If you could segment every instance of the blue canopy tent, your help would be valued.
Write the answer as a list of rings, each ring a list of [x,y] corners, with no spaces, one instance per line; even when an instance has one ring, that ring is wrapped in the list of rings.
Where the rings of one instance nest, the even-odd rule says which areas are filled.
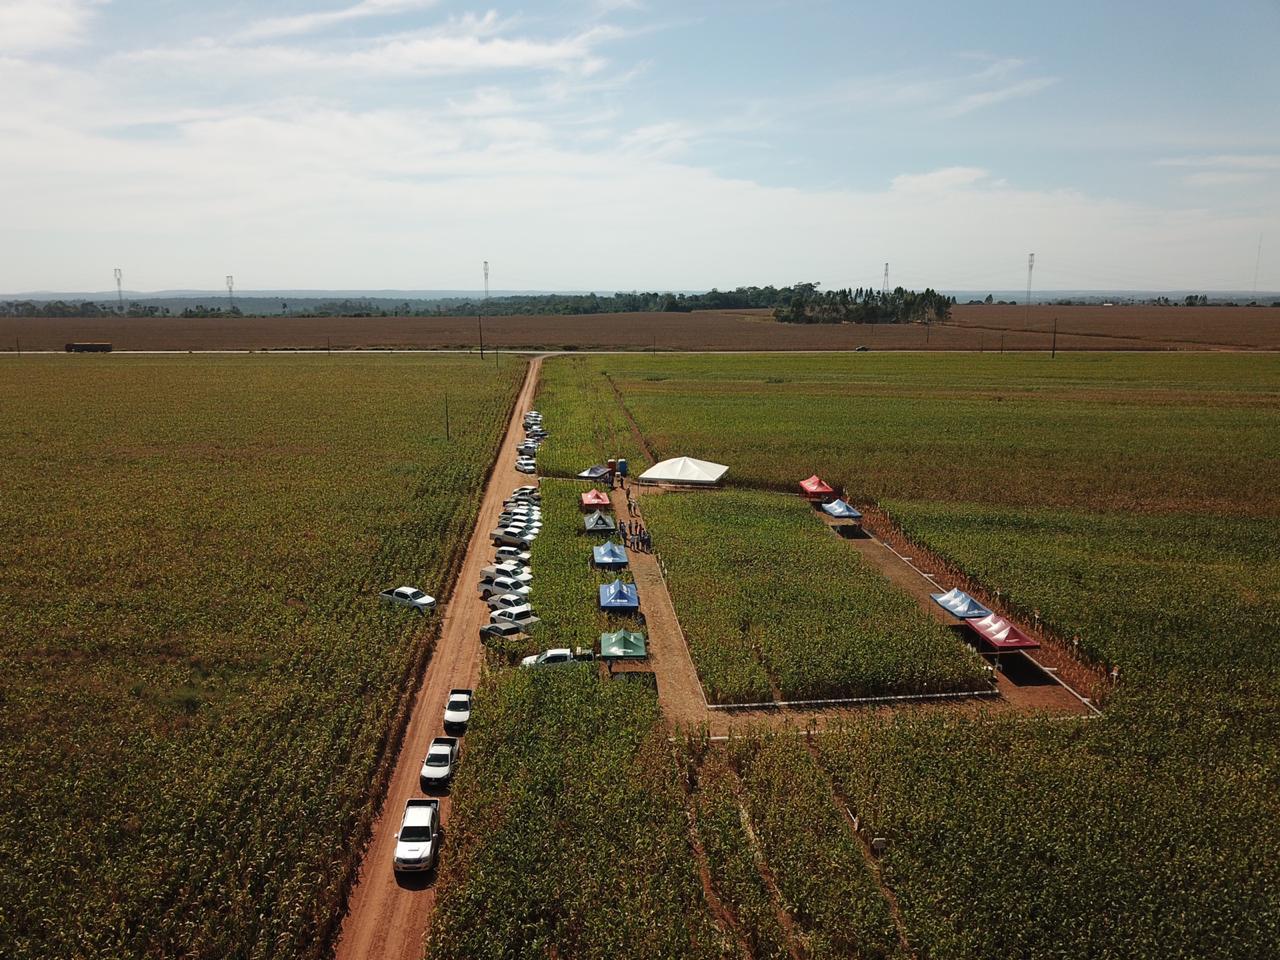
[[[858,510],[854,508],[843,499],[838,499],[828,503],[821,504],[821,509],[829,515],[838,519],[847,519],[854,520],[861,519],[862,515]]]
[[[611,475],[613,471],[606,465],[597,464],[589,467],[577,474],[577,478],[588,480],[596,480],[605,478]]]
[[[639,607],[638,593],[635,583],[626,583],[620,580],[616,580],[612,583],[600,585],[599,590],[599,606],[604,610],[614,612],[636,611]]]
[[[589,532],[611,535],[617,530],[617,523],[612,517],[598,510],[584,517],[584,529]]]
[[[969,595],[961,590],[954,588],[948,592],[931,595],[933,600],[956,617],[962,619],[971,619],[984,618],[991,615],[991,611],[980,604]]]
[[[628,565],[629,560],[625,548],[612,540],[602,545],[593,548],[593,562],[596,567],[606,569],[619,569]]]

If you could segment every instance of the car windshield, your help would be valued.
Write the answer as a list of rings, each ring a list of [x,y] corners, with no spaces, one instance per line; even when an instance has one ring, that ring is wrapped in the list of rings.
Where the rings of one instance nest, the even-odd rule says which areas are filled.
[[[447,708],[451,711],[466,711],[469,707],[468,702],[462,699],[458,699],[450,701]]]
[[[447,753],[441,752],[429,754],[426,759],[426,765],[431,766],[448,766],[448,757]]]
[[[419,599],[426,596],[424,592],[420,590],[413,590],[408,593],[409,598],[415,600]]]
[[[400,840],[406,842],[416,842],[427,841],[431,839],[432,835],[430,826],[423,826],[406,826],[401,830]]]

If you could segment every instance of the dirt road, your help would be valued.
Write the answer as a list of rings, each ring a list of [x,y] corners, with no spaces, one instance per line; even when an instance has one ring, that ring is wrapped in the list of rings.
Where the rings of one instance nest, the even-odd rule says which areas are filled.
[[[436,900],[433,880],[396,878],[391,866],[396,833],[406,800],[423,795],[419,785],[419,768],[430,738],[442,734],[443,709],[450,688],[476,686],[483,658],[477,630],[488,620],[488,611],[475,590],[482,568],[490,563],[494,554],[489,538],[504,500],[512,489],[530,481],[527,476],[515,471],[516,443],[523,438],[522,414],[532,406],[541,360],[535,357],[531,362],[483,499],[456,585],[444,611],[440,638],[412,707],[408,727],[379,820],[375,824],[340,932],[336,953],[338,960],[419,960],[423,955],[423,938]],[[448,857],[447,834],[450,822],[450,797],[441,797],[441,817],[446,836],[442,856]]]

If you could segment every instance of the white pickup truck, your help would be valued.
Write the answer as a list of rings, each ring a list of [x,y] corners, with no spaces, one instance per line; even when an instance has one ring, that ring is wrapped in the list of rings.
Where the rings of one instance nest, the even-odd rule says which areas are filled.
[[[541,653],[525,657],[521,662],[522,667],[527,668],[553,666],[581,661],[589,661],[594,659],[593,651],[582,648],[571,650],[567,648],[552,648]]]
[[[424,789],[441,788],[449,783],[455,771],[460,755],[460,742],[458,738],[443,736],[434,738],[429,746],[420,771],[420,781]]]
[[[436,865],[440,838],[439,799],[412,799],[407,802],[400,829],[397,833],[393,864],[394,869],[399,872],[416,872],[427,871]]]
[[[406,606],[425,613],[435,608],[436,600],[418,588],[407,586],[384,591],[379,595],[383,601],[393,605]]]
[[[469,688],[457,688],[451,690],[447,700],[443,718],[445,730],[465,729],[470,720],[473,690]]]

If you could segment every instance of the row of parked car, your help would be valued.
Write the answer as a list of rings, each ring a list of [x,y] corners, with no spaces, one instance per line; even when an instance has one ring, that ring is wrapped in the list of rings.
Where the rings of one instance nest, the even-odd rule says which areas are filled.
[[[517,447],[518,458],[516,462],[516,469],[523,473],[532,474],[536,472],[536,455],[541,445],[547,437],[541,414],[537,410],[526,412],[524,419],[525,438]]]
[[[393,869],[398,873],[425,872],[437,866],[442,833],[439,798],[415,798],[407,801],[400,828],[396,835],[396,844],[393,856]],[[473,692],[469,687],[450,690],[443,716],[444,735],[432,738],[420,770],[420,785],[424,793],[440,791],[450,785],[461,757],[461,736],[465,731],[471,717]]]

